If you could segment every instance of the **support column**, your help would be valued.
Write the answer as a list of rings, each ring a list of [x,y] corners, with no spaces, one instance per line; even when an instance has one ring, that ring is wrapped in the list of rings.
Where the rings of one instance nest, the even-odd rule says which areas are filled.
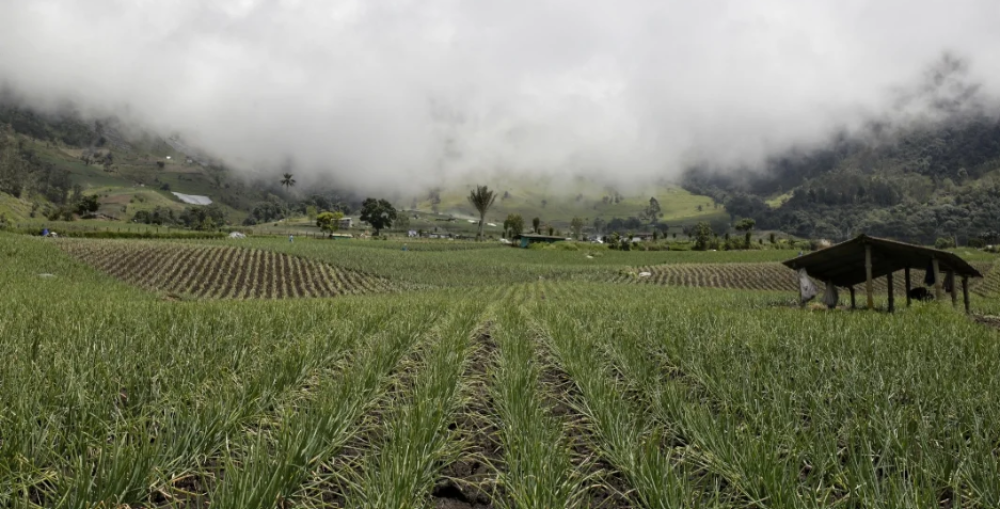
[[[934,279],[934,295],[936,301],[940,301],[942,297],[942,289],[943,285],[939,268],[939,263],[936,257],[932,259],[932,267]]]
[[[894,290],[893,273],[891,272],[886,275],[887,280],[888,294],[888,312],[894,312]]]
[[[950,269],[947,274],[947,280],[951,281],[951,298],[953,307],[957,307],[957,298],[958,290],[956,286],[956,282],[954,276],[954,272]]]
[[[910,268],[906,267],[904,270],[905,288],[906,306],[910,308],[911,302],[910,292],[911,290],[911,275]]]
[[[962,276],[962,287],[964,303],[965,310],[968,315],[970,312],[969,283],[969,276]]]
[[[851,306],[852,309],[856,309],[856,306],[855,289],[852,285],[849,290],[850,290],[850,294]]]
[[[870,311],[874,309],[873,287],[872,274],[872,257],[870,244],[865,244],[865,258],[866,280],[867,306]]]

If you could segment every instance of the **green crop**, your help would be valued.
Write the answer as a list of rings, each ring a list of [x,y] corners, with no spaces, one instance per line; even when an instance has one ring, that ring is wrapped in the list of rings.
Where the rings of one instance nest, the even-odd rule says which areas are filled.
[[[382,241],[156,241],[56,240],[0,235],[0,507],[222,507],[226,508],[425,507],[485,504],[447,487],[474,485],[494,508],[583,508],[602,504],[636,507],[787,508],[1000,507],[1000,330],[999,307],[996,258],[976,255],[988,278],[974,287],[973,320],[949,303],[897,303],[898,312],[799,309],[792,290],[776,283],[758,292],[742,282],[794,275],[763,254],[523,250],[485,245],[448,249],[428,244],[404,252]],[[651,284],[618,284],[623,274],[643,267],[656,273]],[[702,288],[682,286],[686,274],[700,281],[737,280]],[[350,292],[325,291],[333,284],[353,285]]]

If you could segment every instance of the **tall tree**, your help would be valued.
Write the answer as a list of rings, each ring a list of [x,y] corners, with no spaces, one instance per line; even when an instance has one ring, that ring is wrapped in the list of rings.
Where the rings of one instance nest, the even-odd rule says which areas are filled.
[[[706,222],[698,222],[695,226],[690,235],[695,239],[695,250],[706,250],[708,247],[708,243],[711,239],[713,234],[712,228],[710,224]]]
[[[595,230],[599,233],[602,233],[607,223],[604,219],[600,218],[596,218],[593,222],[593,226]]]
[[[656,223],[662,214],[662,210],[658,201],[655,197],[651,197],[649,201],[649,206],[645,209],[644,214],[647,220],[651,223]]]
[[[504,228],[505,232],[509,232],[509,236],[516,236],[522,234],[524,227],[524,219],[518,214],[509,214],[504,222]]]
[[[378,236],[381,230],[392,226],[397,217],[396,209],[386,199],[380,199],[368,198],[363,202],[360,214],[360,220],[369,223],[375,230],[375,235]]]
[[[735,228],[739,231],[745,231],[745,248],[749,249],[751,242],[752,231],[756,225],[755,219],[745,218],[736,223]]]
[[[296,183],[291,173],[284,173],[281,181],[281,185],[287,189],[295,185]]]
[[[496,198],[496,194],[486,186],[478,186],[472,191],[468,197],[469,203],[479,212],[480,218],[477,238],[482,240],[486,213],[493,204]]]
[[[584,221],[579,217],[574,217],[570,223],[575,237],[578,241],[582,239],[582,230],[584,225]]]
[[[540,218],[536,217],[532,219],[533,230],[536,234],[540,233]]]
[[[343,213],[339,211],[335,211],[333,212],[321,212],[316,218],[316,224],[322,231],[337,231],[339,228],[340,221],[343,217]]]

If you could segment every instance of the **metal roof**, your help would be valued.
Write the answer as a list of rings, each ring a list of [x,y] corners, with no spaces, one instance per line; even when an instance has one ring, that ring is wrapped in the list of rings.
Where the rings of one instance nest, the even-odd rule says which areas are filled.
[[[810,276],[820,281],[831,282],[836,286],[849,287],[866,282],[865,253],[865,245],[871,246],[873,279],[907,268],[926,270],[935,258],[938,259],[939,269],[942,274],[952,271],[958,276],[983,278],[982,274],[956,254],[946,251],[885,239],[861,235],[855,238],[815,252],[785,261],[783,264],[795,270],[805,269]]]
[[[530,239],[543,240],[567,240],[567,237],[561,236],[553,236],[537,234],[522,234],[514,236],[514,239],[526,238]]]

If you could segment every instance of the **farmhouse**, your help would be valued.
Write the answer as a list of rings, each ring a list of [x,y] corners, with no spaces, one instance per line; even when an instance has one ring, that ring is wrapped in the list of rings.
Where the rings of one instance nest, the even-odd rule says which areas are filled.
[[[352,218],[348,217],[344,217],[339,220],[339,228],[342,229],[349,229],[353,227],[353,222]]]
[[[519,241],[519,246],[522,248],[526,248],[531,244],[540,242],[551,243],[567,240],[565,237],[534,234],[522,234],[514,237],[514,239]]]
[[[888,289],[888,311],[894,311],[895,302],[893,277],[896,272],[903,271],[907,307],[916,293],[912,291],[911,269],[927,270],[927,283],[933,286],[934,299],[942,300],[946,281],[954,283],[960,278],[966,313],[969,312],[969,277],[983,278],[982,274],[956,254],[949,252],[891,240],[860,235],[854,239],[802,256],[785,261],[784,265],[795,270],[805,270],[806,274],[824,282],[828,286],[848,288],[850,292],[852,308],[855,307],[855,286],[864,282],[868,309],[874,309],[873,279],[885,276]],[[957,305],[957,285],[951,284],[950,292],[953,305]]]

